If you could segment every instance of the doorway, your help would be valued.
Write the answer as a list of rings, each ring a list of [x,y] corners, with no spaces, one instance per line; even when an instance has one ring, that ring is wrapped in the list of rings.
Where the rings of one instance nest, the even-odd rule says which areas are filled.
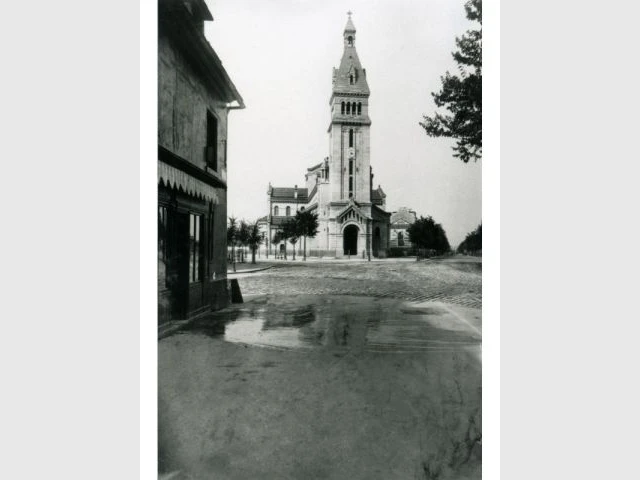
[[[349,225],[344,229],[343,236],[344,255],[357,255],[358,241],[358,236],[359,230],[356,225]]]
[[[380,229],[379,227],[375,227],[374,231],[373,242],[372,248],[374,257],[378,257],[379,256],[379,252],[381,239]]]

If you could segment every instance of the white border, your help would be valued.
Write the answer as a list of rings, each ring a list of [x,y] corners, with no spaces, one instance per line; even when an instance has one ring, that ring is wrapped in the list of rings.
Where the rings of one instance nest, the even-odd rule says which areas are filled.
[[[158,473],[157,442],[157,280],[157,264],[154,238],[158,238],[154,213],[157,207],[156,175],[157,161],[157,9],[157,0],[143,0],[140,4],[141,25],[140,30],[140,193],[140,360],[140,478],[157,478]]]
[[[483,243],[483,345],[482,349],[483,389],[482,402],[483,430],[483,478],[492,479],[500,479],[500,8],[499,1],[485,0],[483,4],[483,157],[482,161]]]

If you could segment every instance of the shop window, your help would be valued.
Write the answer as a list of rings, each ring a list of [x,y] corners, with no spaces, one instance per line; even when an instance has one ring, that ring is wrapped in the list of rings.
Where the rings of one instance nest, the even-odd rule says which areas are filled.
[[[197,282],[201,280],[202,260],[202,244],[201,240],[202,236],[203,221],[203,215],[190,214],[189,229],[189,282]]]
[[[214,256],[214,239],[213,235],[214,229],[214,213],[210,210],[208,218],[207,238],[208,246],[208,261],[211,262]],[[211,267],[209,265],[208,272],[210,278],[212,274]]]
[[[167,286],[168,280],[167,270],[169,253],[168,248],[169,231],[168,212],[167,208],[163,206],[159,206],[158,209],[158,287],[161,288]]]

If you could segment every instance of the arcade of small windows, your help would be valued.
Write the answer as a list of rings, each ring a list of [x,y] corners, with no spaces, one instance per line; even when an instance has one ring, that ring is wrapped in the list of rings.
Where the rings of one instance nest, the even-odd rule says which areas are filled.
[[[341,102],[341,114],[354,115],[361,115],[362,111],[362,106],[361,102],[355,103],[357,102]]]

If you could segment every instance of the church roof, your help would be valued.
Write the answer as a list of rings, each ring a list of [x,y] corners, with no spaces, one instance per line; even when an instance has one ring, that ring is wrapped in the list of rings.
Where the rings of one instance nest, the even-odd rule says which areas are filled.
[[[380,186],[375,190],[371,190],[371,202],[375,205],[379,205],[383,204],[383,201],[385,197],[386,199],[386,195],[382,190]]]
[[[312,171],[317,169],[322,166],[324,162],[321,162],[311,167],[307,168],[307,171]]]
[[[297,198],[295,198],[294,194],[296,190],[295,188],[282,187],[272,187],[270,195],[272,201],[278,201],[283,202],[288,201],[292,202],[305,203],[307,202],[308,192],[307,188],[297,188]]]
[[[397,211],[392,213],[390,221],[392,223],[404,223],[411,224],[416,221],[416,212],[407,208],[401,208]]]

